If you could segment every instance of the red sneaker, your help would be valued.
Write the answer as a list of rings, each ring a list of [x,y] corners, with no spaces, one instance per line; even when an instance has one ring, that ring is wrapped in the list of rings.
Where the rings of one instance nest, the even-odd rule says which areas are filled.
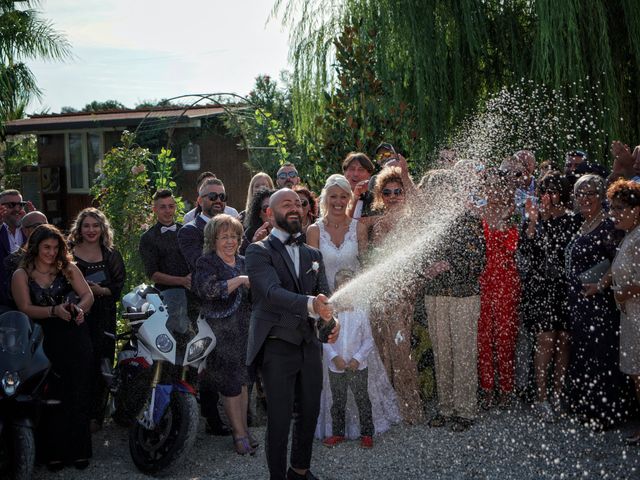
[[[372,448],[373,446],[373,440],[371,436],[362,436],[361,439],[361,447],[364,448]]]
[[[334,447],[339,444],[345,441],[345,437],[343,436],[332,436],[325,438],[322,442],[324,446],[329,447]]]

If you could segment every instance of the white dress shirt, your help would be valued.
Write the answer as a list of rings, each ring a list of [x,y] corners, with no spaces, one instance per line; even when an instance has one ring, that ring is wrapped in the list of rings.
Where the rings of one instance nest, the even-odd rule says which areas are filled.
[[[16,228],[15,232],[13,235],[7,225],[7,230],[10,248],[10,253],[14,253],[21,247],[24,242],[24,237],[21,228]]]
[[[300,278],[300,260],[299,245],[295,244],[288,244],[286,243],[290,236],[290,234],[275,226],[271,231],[271,235],[272,235],[282,242],[294,265],[296,275]],[[310,316],[316,319],[320,317],[316,313],[313,307],[314,296],[308,296],[307,308]],[[296,237],[300,235],[301,234],[297,234]]]
[[[189,222],[194,220],[195,218],[196,207],[185,214],[183,218],[183,224],[189,223]],[[225,205],[224,213],[229,215],[235,218],[238,218],[239,214],[237,210],[232,207],[226,206]]]
[[[363,309],[355,309],[338,312],[337,317],[341,326],[340,334],[337,340],[334,344],[323,344],[323,351],[326,363],[330,371],[343,374],[344,370],[338,370],[332,360],[336,357],[340,355],[347,365],[351,359],[357,360],[359,364],[358,371],[367,368],[367,359],[374,346],[374,342],[367,314]]]

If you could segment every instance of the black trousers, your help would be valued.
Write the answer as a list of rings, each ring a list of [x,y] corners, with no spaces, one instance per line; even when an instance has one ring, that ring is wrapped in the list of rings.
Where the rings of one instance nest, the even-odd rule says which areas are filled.
[[[329,371],[329,378],[332,397],[332,405],[331,409],[332,421],[332,429],[333,435],[340,436],[345,436],[345,410],[347,399],[348,387],[353,392],[359,415],[361,436],[371,436],[375,433],[372,418],[372,407],[368,392],[368,368],[360,370],[337,373]]]
[[[311,462],[313,439],[320,407],[320,396],[322,388],[322,370],[321,347],[317,342],[303,342],[300,346],[278,339],[267,339],[263,347],[261,368],[267,403],[267,426],[265,447],[271,480],[284,480],[286,476],[288,439],[294,404],[296,404],[296,414],[293,426],[290,465],[298,469],[309,469]]]

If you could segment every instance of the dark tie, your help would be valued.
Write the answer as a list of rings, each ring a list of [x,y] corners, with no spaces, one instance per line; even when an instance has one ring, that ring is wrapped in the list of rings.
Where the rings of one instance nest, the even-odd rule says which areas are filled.
[[[176,230],[176,224],[174,224],[170,226],[162,226],[161,229],[161,234],[168,232],[166,231],[171,231],[175,232]]]
[[[298,234],[298,236],[294,237],[293,235],[289,236],[289,237],[285,243],[285,245],[292,246],[299,246],[303,244],[304,244],[304,237],[302,234]]]

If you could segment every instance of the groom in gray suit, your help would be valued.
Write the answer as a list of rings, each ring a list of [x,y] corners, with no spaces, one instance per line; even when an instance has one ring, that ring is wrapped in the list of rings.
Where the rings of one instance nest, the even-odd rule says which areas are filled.
[[[261,368],[267,401],[267,417],[266,450],[271,480],[317,479],[310,471],[313,437],[319,412],[322,383],[321,344],[317,336],[318,322],[331,320],[333,312],[325,293],[329,292],[321,252],[303,243],[300,238],[302,213],[301,201],[295,192],[286,188],[278,191],[271,196],[267,214],[274,229],[266,240],[249,245],[245,255],[246,266],[250,281],[253,306],[248,341],[247,363]],[[288,437],[295,402],[296,408],[291,451],[290,467],[287,471],[287,457]],[[340,326],[336,326],[329,337],[329,342],[336,342]]]

